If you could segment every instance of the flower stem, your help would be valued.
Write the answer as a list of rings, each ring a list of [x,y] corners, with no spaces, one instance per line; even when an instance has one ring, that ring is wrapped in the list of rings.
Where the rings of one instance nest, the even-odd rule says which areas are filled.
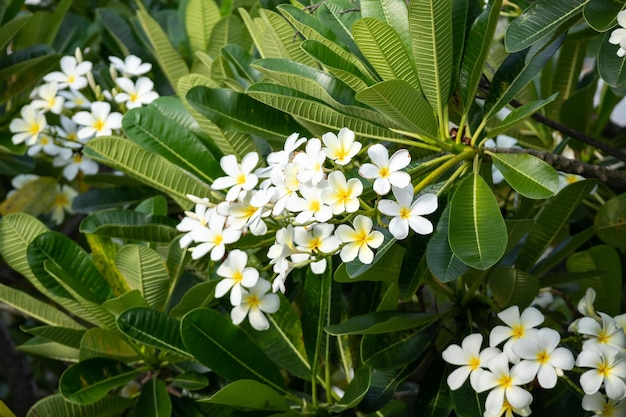
[[[462,161],[471,159],[475,155],[476,151],[475,149],[468,147],[459,154],[455,156],[434,170],[421,181],[414,187],[414,194],[418,194],[420,191],[433,182],[447,171]]]

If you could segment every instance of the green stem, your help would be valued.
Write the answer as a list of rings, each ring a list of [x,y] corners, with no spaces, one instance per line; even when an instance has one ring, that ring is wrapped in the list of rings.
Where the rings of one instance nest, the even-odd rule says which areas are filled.
[[[434,170],[421,181],[414,187],[414,194],[418,194],[421,190],[433,182],[443,174],[454,166],[462,161],[471,159],[474,155],[476,153],[475,149],[467,147],[462,152],[446,162],[436,169]]]
[[[582,398],[585,394],[580,386],[574,383],[568,376],[564,374],[565,375],[561,376],[562,380],[580,397],[578,398]]]
[[[441,147],[436,146],[434,143],[424,143],[410,140],[395,138],[389,138],[385,141],[416,147],[435,151],[440,151]]]
[[[488,274],[488,270],[482,273],[476,280],[468,289],[463,298],[461,302],[462,307],[463,306],[467,305],[470,300],[478,289],[484,282],[484,281]]]
[[[467,171],[468,165],[469,167],[468,161],[464,161],[466,162],[458,168],[446,181],[442,188],[441,187],[437,193],[438,197],[444,194],[452,185],[457,178],[462,175]]]
[[[486,121],[484,118],[472,136],[471,139],[470,145],[473,146],[475,146],[479,136],[481,132],[482,132],[486,125]]]

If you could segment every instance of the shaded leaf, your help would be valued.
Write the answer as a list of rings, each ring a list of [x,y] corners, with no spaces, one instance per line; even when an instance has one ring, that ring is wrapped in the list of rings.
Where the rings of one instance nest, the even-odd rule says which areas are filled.
[[[206,402],[233,406],[256,410],[279,411],[285,411],[289,409],[289,405],[284,397],[273,389],[257,381],[243,379],[230,383],[209,398],[200,400],[202,402]]]
[[[429,313],[393,311],[377,311],[352,317],[338,324],[329,325],[325,327],[325,331],[333,336],[352,334],[377,334],[403,331],[428,324],[437,318]]]

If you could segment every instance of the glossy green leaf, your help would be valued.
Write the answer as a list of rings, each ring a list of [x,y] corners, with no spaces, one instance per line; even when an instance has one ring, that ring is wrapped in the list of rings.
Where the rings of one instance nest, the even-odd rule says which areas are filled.
[[[622,277],[622,267],[619,254],[613,247],[606,245],[597,245],[586,251],[576,253],[569,257],[566,263],[568,273],[574,274],[588,271],[593,273],[592,277],[585,278],[578,281],[582,290],[590,287],[594,289],[596,293],[596,298],[594,302],[594,306],[597,311],[601,311],[612,316],[621,313]]]
[[[0,284],[0,301],[14,309],[25,314],[39,322],[55,326],[65,327],[73,329],[81,329],[84,327],[76,322],[53,305],[39,300],[26,293],[2,284]]]
[[[167,35],[156,20],[150,14],[145,8],[142,3],[139,3],[141,9],[137,11],[137,17],[153,48],[154,54],[161,68],[164,72],[173,88],[177,88],[178,82],[181,78],[189,73],[187,65],[178,52],[172,45]]]
[[[512,21],[507,29],[505,36],[505,46],[508,52],[517,52],[527,48],[543,39],[548,37],[555,33],[559,27],[582,12],[582,9],[589,0],[565,0],[556,2],[551,0],[538,0],[533,3],[519,16]]]
[[[78,362],[79,358],[79,350],[56,342],[50,341],[49,339],[38,337],[33,337],[21,345],[17,346],[17,350],[24,353],[32,355],[37,355],[59,361],[71,363]]]
[[[490,152],[494,166],[502,173],[505,179],[511,186],[514,189],[522,195],[531,199],[543,199],[551,197],[558,191],[559,185],[559,180],[558,175],[552,166],[540,159],[530,154],[520,154],[494,153]]]
[[[561,36],[534,55],[530,56],[528,51],[523,51],[509,55],[494,75],[485,102],[485,114],[484,119],[488,120],[495,116],[500,110],[510,103],[511,100],[542,71],[545,65],[551,57],[559,48],[563,42],[564,36]]]
[[[261,9],[259,13],[266,29],[263,39],[261,50],[261,54],[263,58],[286,58],[312,66],[314,66],[314,62],[299,46],[302,41],[300,37],[296,36],[296,32],[293,26],[280,15],[267,9]]]
[[[125,138],[110,136],[108,137],[99,137],[89,141],[84,150],[85,155],[114,169],[118,169],[146,184],[158,189],[170,195],[184,209],[191,208],[192,204],[185,195],[190,194],[198,196],[208,196],[210,192],[208,185],[159,155],[147,151]]]
[[[589,227],[573,236],[567,238],[557,246],[545,257],[540,260],[529,272],[540,278],[549,271],[554,268],[556,268],[577,249],[593,237],[595,233],[593,227]],[[540,279],[540,287],[545,287],[548,285],[543,285],[543,280]]]
[[[297,376],[304,379],[309,379],[311,374],[311,366],[308,360],[305,348],[303,336],[302,325],[291,302],[282,294],[278,293],[280,300],[280,307],[277,312],[267,316],[270,323],[270,328],[262,332],[255,332],[254,338],[256,342],[265,352],[272,361],[284,369],[288,369],[290,374]]]
[[[129,399],[118,396],[107,396],[100,400],[88,405],[79,405],[68,402],[59,394],[53,394],[38,401],[29,411],[26,417],[64,416],[73,417],[107,417],[120,415],[125,410],[129,408],[134,402],[134,400]]]
[[[539,283],[537,278],[524,271],[516,269],[504,267],[496,267],[491,271],[489,284],[493,294],[494,301],[504,308],[513,305],[517,305],[523,308],[529,305],[537,295],[539,291]]]
[[[31,19],[33,15],[22,15],[11,20],[5,24],[0,27],[0,50],[5,52],[6,47],[13,38],[27,22]]]
[[[179,303],[175,307],[170,310],[170,315],[176,318],[181,318],[187,313],[199,307],[208,307],[215,299],[215,288],[219,280],[213,280],[207,281],[195,285],[186,291]]]
[[[105,397],[108,393],[112,389],[126,384],[134,379],[141,371],[131,368],[123,363],[113,359],[103,358],[94,358],[85,360],[66,369],[61,376],[59,382],[59,390],[62,396],[68,401],[77,404],[84,405],[91,404]]]
[[[263,383],[280,392],[284,392],[284,384],[283,379],[278,369],[258,346],[243,331],[233,324],[230,318],[210,309],[199,308],[190,312],[183,317],[181,324],[181,330],[182,338],[186,347],[200,363],[208,367],[218,374],[230,380],[253,379]]]
[[[555,69],[552,78],[550,91],[558,95],[554,101],[548,105],[546,115],[551,118],[555,118],[565,124],[570,124],[559,118],[561,111],[563,113],[562,104],[576,93],[579,88],[579,82],[578,77],[581,73],[582,67],[587,54],[588,39],[578,39],[574,38],[570,39],[566,39],[560,49]],[[548,81],[550,76],[546,75],[542,82]],[[574,125],[569,127],[577,128]]]
[[[212,1],[198,0],[188,0],[185,14],[185,26],[190,43],[193,51],[207,51],[209,38],[215,25],[220,18],[220,12],[216,3]]]
[[[80,342],[79,353],[79,358],[81,361],[96,357],[105,357],[115,359],[127,363],[135,360],[139,355],[137,351],[124,339],[118,331],[111,330],[94,327],[86,331]]]
[[[346,46],[349,50],[358,55],[361,51],[356,47],[352,31],[355,24],[361,17],[360,10],[355,10],[353,4],[348,0],[334,0],[320,5],[316,11],[316,15],[320,22],[329,28],[334,34],[339,42]]]
[[[400,80],[387,80],[358,92],[356,96],[357,100],[372,107],[380,112],[392,121],[399,128],[405,130],[431,138],[437,138],[437,123],[433,111],[422,95],[420,90],[413,87],[407,82]]]
[[[359,404],[366,395],[370,387],[371,379],[371,371],[369,367],[361,366],[356,371],[354,377],[350,383],[346,388],[344,393],[340,400],[329,408],[333,413],[340,413],[348,409],[353,408]]]
[[[166,314],[150,308],[143,308],[139,307],[129,309],[120,314],[117,318],[117,325],[121,332],[137,342],[186,357],[190,356],[184,344],[180,334],[180,321]]]
[[[594,228],[599,238],[605,242],[622,250],[626,250],[626,194],[621,194],[612,198],[602,205],[598,211],[594,220]]]
[[[209,398],[200,400],[202,402],[206,402],[241,407],[246,409],[272,411],[285,411],[289,409],[289,405],[284,397],[272,388],[255,380],[242,379],[231,383],[221,389]]]
[[[201,86],[193,87],[188,93],[186,97],[189,103],[199,112],[225,131],[239,131],[258,135],[269,139],[282,140],[301,128],[293,121],[289,115],[260,103],[244,94],[238,93],[232,90],[224,89],[213,89]]]
[[[361,15],[364,17],[373,17],[385,22],[397,32],[407,51],[411,51],[411,38],[408,15],[407,3],[402,0],[360,0]]]
[[[92,234],[86,234],[85,236],[91,250],[91,257],[96,267],[102,274],[111,287],[114,296],[118,296],[130,290],[128,285],[118,270],[115,266],[115,257],[120,246],[112,241],[111,239]]]
[[[137,416],[164,417],[170,417],[172,414],[172,405],[166,384],[161,379],[151,378],[143,387],[135,408]]]
[[[155,195],[156,190],[146,187],[123,187],[108,188],[102,189],[93,188],[76,196],[72,203],[72,209],[77,213],[91,213],[97,211],[137,204],[139,202],[147,197]]]
[[[468,379],[459,389],[450,391],[450,394],[456,415],[460,417],[483,417],[485,410],[484,406],[487,393],[477,393],[471,386]]]
[[[474,22],[470,30],[469,35],[461,65],[459,80],[461,88],[461,95],[464,109],[469,109],[474,102],[480,79],[485,69],[485,63],[487,59],[499,17],[503,0],[497,0],[489,3],[487,7],[483,12]]]
[[[385,370],[373,369],[371,372],[370,385],[366,394],[359,404],[359,410],[368,413],[374,412],[384,407],[393,397],[399,384],[411,374],[414,372],[415,367],[411,365],[397,369]]]
[[[463,180],[457,188],[450,203],[450,216],[448,230],[448,238],[452,252],[462,261],[473,268],[484,270],[492,266],[502,258],[506,247],[507,239],[506,227],[497,202],[490,188],[479,175],[470,175]]]
[[[219,55],[222,48],[227,45],[238,45],[244,48],[249,49],[251,42],[250,36],[246,30],[244,25],[239,17],[233,14],[229,14],[220,18],[213,28],[207,49],[207,53],[211,56],[215,57]]]
[[[425,417],[448,417],[452,411],[453,407],[451,396],[451,391],[447,383],[447,378],[450,370],[442,358],[436,358],[429,368],[423,379],[429,383],[421,385],[417,395],[416,404],[416,414]]]
[[[554,101],[557,96],[556,93],[543,100],[538,100],[526,103],[523,105],[513,110],[496,126],[492,129],[490,129],[486,137],[495,137],[503,133],[511,127],[523,120],[530,117],[540,109]]]
[[[175,222],[170,218],[159,216],[155,216],[130,210],[113,209],[105,211],[98,212],[87,217],[81,222],[80,229],[81,233],[90,233],[102,236],[112,237],[135,240],[150,242],[169,242],[179,234],[175,228]]]
[[[256,58],[251,55],[246,49],[238,45],[232,44],[228,44],[221,49],[221,54],[222,56],[230,66],[235,68],[240,77],[245,77],[248,83],[259,81],[263,78],[262,74],[253,68],[252,67],[252,63],[256,61]]]
[[[171,379],[172,384],[183,388],[190,391],[194,391],[203,389],[209,386],[209,380],[206,375],[196,372],[191,371],[187,371],[183,373],[178,375]]]
[[[170,278],[163,258],[155,251],[149,247],[137,245],[125,245],[118,251],[116,261],[117,267],[128,283],[130,288],[140,290],[143,296],[150,306],[157,310],[164,310],[166,299],[169,292]]]
[[[443,115],[443,110],[447,105],[451,86],[452,68],[452,5],[451,1],[431,0],[417,0],[410,3],[409,17],[414,57],[419,66],[418,74],[420,86],[432,108],[439,115]]]
[[[583,17],[593,29],[599,32],[603,32],[615,26],[617,23],[616,17],[618,13],[626,8],[626,3],[619,0],[608,1],[604,0],[590,0],[584,5],[583,12]]]
[[[620,87],[626,83],[626,60],[622,57],[617,56],[618,45],[614,45],[609,43],[610,32],[607,32],[602,41],[597,57],[597,64],[600,75],[605,82],[613,87]]]
[[[23,330],[30,334],[73,348],[78,349],[82,338],[87,330],[81,329],[67,328],[55,326],[39,326]]]
[[[352,317],[338,324],[329,325],[325,327],[325,331],[330,334],[335,336],[353,334],[377,334],[403,331],[428,324],[437,318],[429,313],[394,311],[377,311],[357,316]]]
[[[428,350],[430,344],[434,339],[439,330],[440,324],[436,322],[420,328],[416,330],[408,330],[390,333],[372,334],[364,335],[361,341],[361,356],[364,363],[376,369],[395,369],[409,364],[415,361]]]
[[[130,110],[124,115],[122,123],[124,131],[132,140],[143,148],[159,155],[181,168],[187,171],[206,182],[210,183],[216,178],[224,174],[219,167],[219,162],[215,157],[192,132],[188,131],[178,123],[159,111],[159,107],[150,105]]]
[[[520,252],[516,264],[517,268],[523,270],[527,270],[532,267],[552,244],[554,240],[561,230],[566,224],[570,216],[578,206],[597,184],[595,181],[587,180],[577,182],[568,186],[562,190],[545,206],[543,210],[536,219],[536,225],[530,230],[526,241]]]
[[[64,273],[62,279],[86,300],[100,304],[113,296],[111,287],[95,266],[89,255],[75,242],[61,233],[51,231],[38,235],[29,246],[27,252],[28,261],[33,272],[41,283],[51,292],[68,298],[72,298],[66,290],[47,272],[45,263],[49,262]]]
[[[450,206],[448,204],[443,212],[436,227],[435,231],[429,240],[426,250],[426,261],[430,272],[442,282],[450,282],[455,280],[465,273],[468,269],[467,265],[460,260],[453,252],[448,241],[448,230]]]
[[[72,0],[64,0],[59,3],[53,12],[42,10],[35,12],[24,28],[20,32],[13,42],[13,46],[14,50],[19,50],[25,47],[37,44],[45,44],[52,45],[63,22],[66,14],[72,4]]]
[[[57,54],[49,54],[37,57],[11,65],[7,67],[0,69],[0,79],[8,81],[0,93],[0,104],[5,103],[13,97],[25,92],[30,92],[33,88],[41,79],[46,74],[54,70],[59,61],[61,56]]]
[[[106,301],[103,305],[108,311],[116,317],[128,309],[138,307],[143,307],[147,308],[149,307],[147,303],[141,294],[139,290],[131,290],[115,298]]]
[[[317,375],[319,367],[319,358],[323,356],[323,352],[328,345],[330,339],[328,334],[324,332],[324,328],[330,323],[330,303],[332,291],[332,267],[329,257],[328,262],[329,264],[323,274],[317,275],[307,268],[304,284],[304,291],[307,295],[304,299],[301,318],[304,343],[309,362],[311,365],[311,372],[313,376]]]
[[[367,17],[357,21],[353,28],[354,38],[359,48],[378,74],[384,80],[404,80],[414,88],[419,89],[419,84],[417,72],[413,60],[400,37],[393,27],[383,21],[377,19],[372,17]]]

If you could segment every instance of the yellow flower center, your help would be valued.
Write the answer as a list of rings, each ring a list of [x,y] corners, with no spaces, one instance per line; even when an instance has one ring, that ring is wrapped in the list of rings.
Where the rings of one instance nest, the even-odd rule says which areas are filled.
[[[512,380],[510,376],[506,375],[507,376],[502,376],[498,382],[499,382],[498,386],[499,385],[505,388],[508,388],[512,386]]]
[[[609,341],[609,336],[603,329],[598,336],[598,342],[601,344],[607,344]]]
[[[73,162],[77,164],[81,162],[82,160],[82,156],[79,154],[74,154],[73,158]]]
[[[515,325],[512,329],[512,337],[516,339],[520,339],[520,338],[524,337],[525,331],[524,327],[520,325],[516,326]]]
[[[379,171],[379,174],[381,178],[386,178],[390,176],[390,172],[388,167],[381,167]]]
[[[55,198],[54,205],[58,207],[63,207],[67,205],[68,204],[68,200],[66,196],[63,194],[58,194]]]
[[[240,174],[237,178],[237,183],[238,185],[242,185],[245,184],[246,180],[246,176],[244,174]]]
[[[139,97],[137,93],[133,93],[129,94],[129,101],[134,103],[134,102],[138,100]]]
[[[30,125],[29,129],[29,133],[33,134],[34,135],[39,133],[40,131],[40,126],[38,123],[34,123]]]
[[[315,212],[320,210],[321,206],[320,202],[316,200],[317,201],[312,201],[310,205],[310,209]]]
[[[223,236],[220,234],[217,234],[213,240],[213,242],[216,246],[221,244],[223,241]]]
[[[77,139],[77,134],[75,133],[68,133],[67,136],[67,140],[72,141],[76,141]]]
[[[240,283],[243,279],[243,275],[242,275],[241,271],[236,271],[233,275],[232,277],[233,279],[236,283]]]
[[[68,83],[71,84],[75,82],[76,78],[74,75],[69,75],[67,79]]]
[[[598,369],[598,373],[602,375],[603,377],[607,377],[610,375],[612,368],[605,363],[603,362]]]
[[[252,294],[248,296],[246,301],[250,306],[250,308],[256,307],[258,308],[259,303],[260,305],[260,300],[256,295]]]
[[[472,370],[476,370],[480,368],[480,361],[479,357],[475,356],[471,357],[469,362],[468,364]]]
[[[537,361],[541,364],[543,364],[548,363],[550,358],[549,353],[544,350],[537,354]]]
[[[248,205],[245,212],[245,216],[248,218],[254,215],[257,210],[257,208],[251,205]]]
[[[317,250],[320,248],[322,241],[319,237],[315,237],[309,242],[308,249],[312,251]]]
[[[402,207],[401,206],[399,215],[402,219],[406,219],[405,220],[410,218],[410,209],[406,207]]]
[[[101,119],[97,119],[99,120],[96,120],[93,127],[98,131],[100,131],[104,129],[105,125],[104,121],[101,120]]]

